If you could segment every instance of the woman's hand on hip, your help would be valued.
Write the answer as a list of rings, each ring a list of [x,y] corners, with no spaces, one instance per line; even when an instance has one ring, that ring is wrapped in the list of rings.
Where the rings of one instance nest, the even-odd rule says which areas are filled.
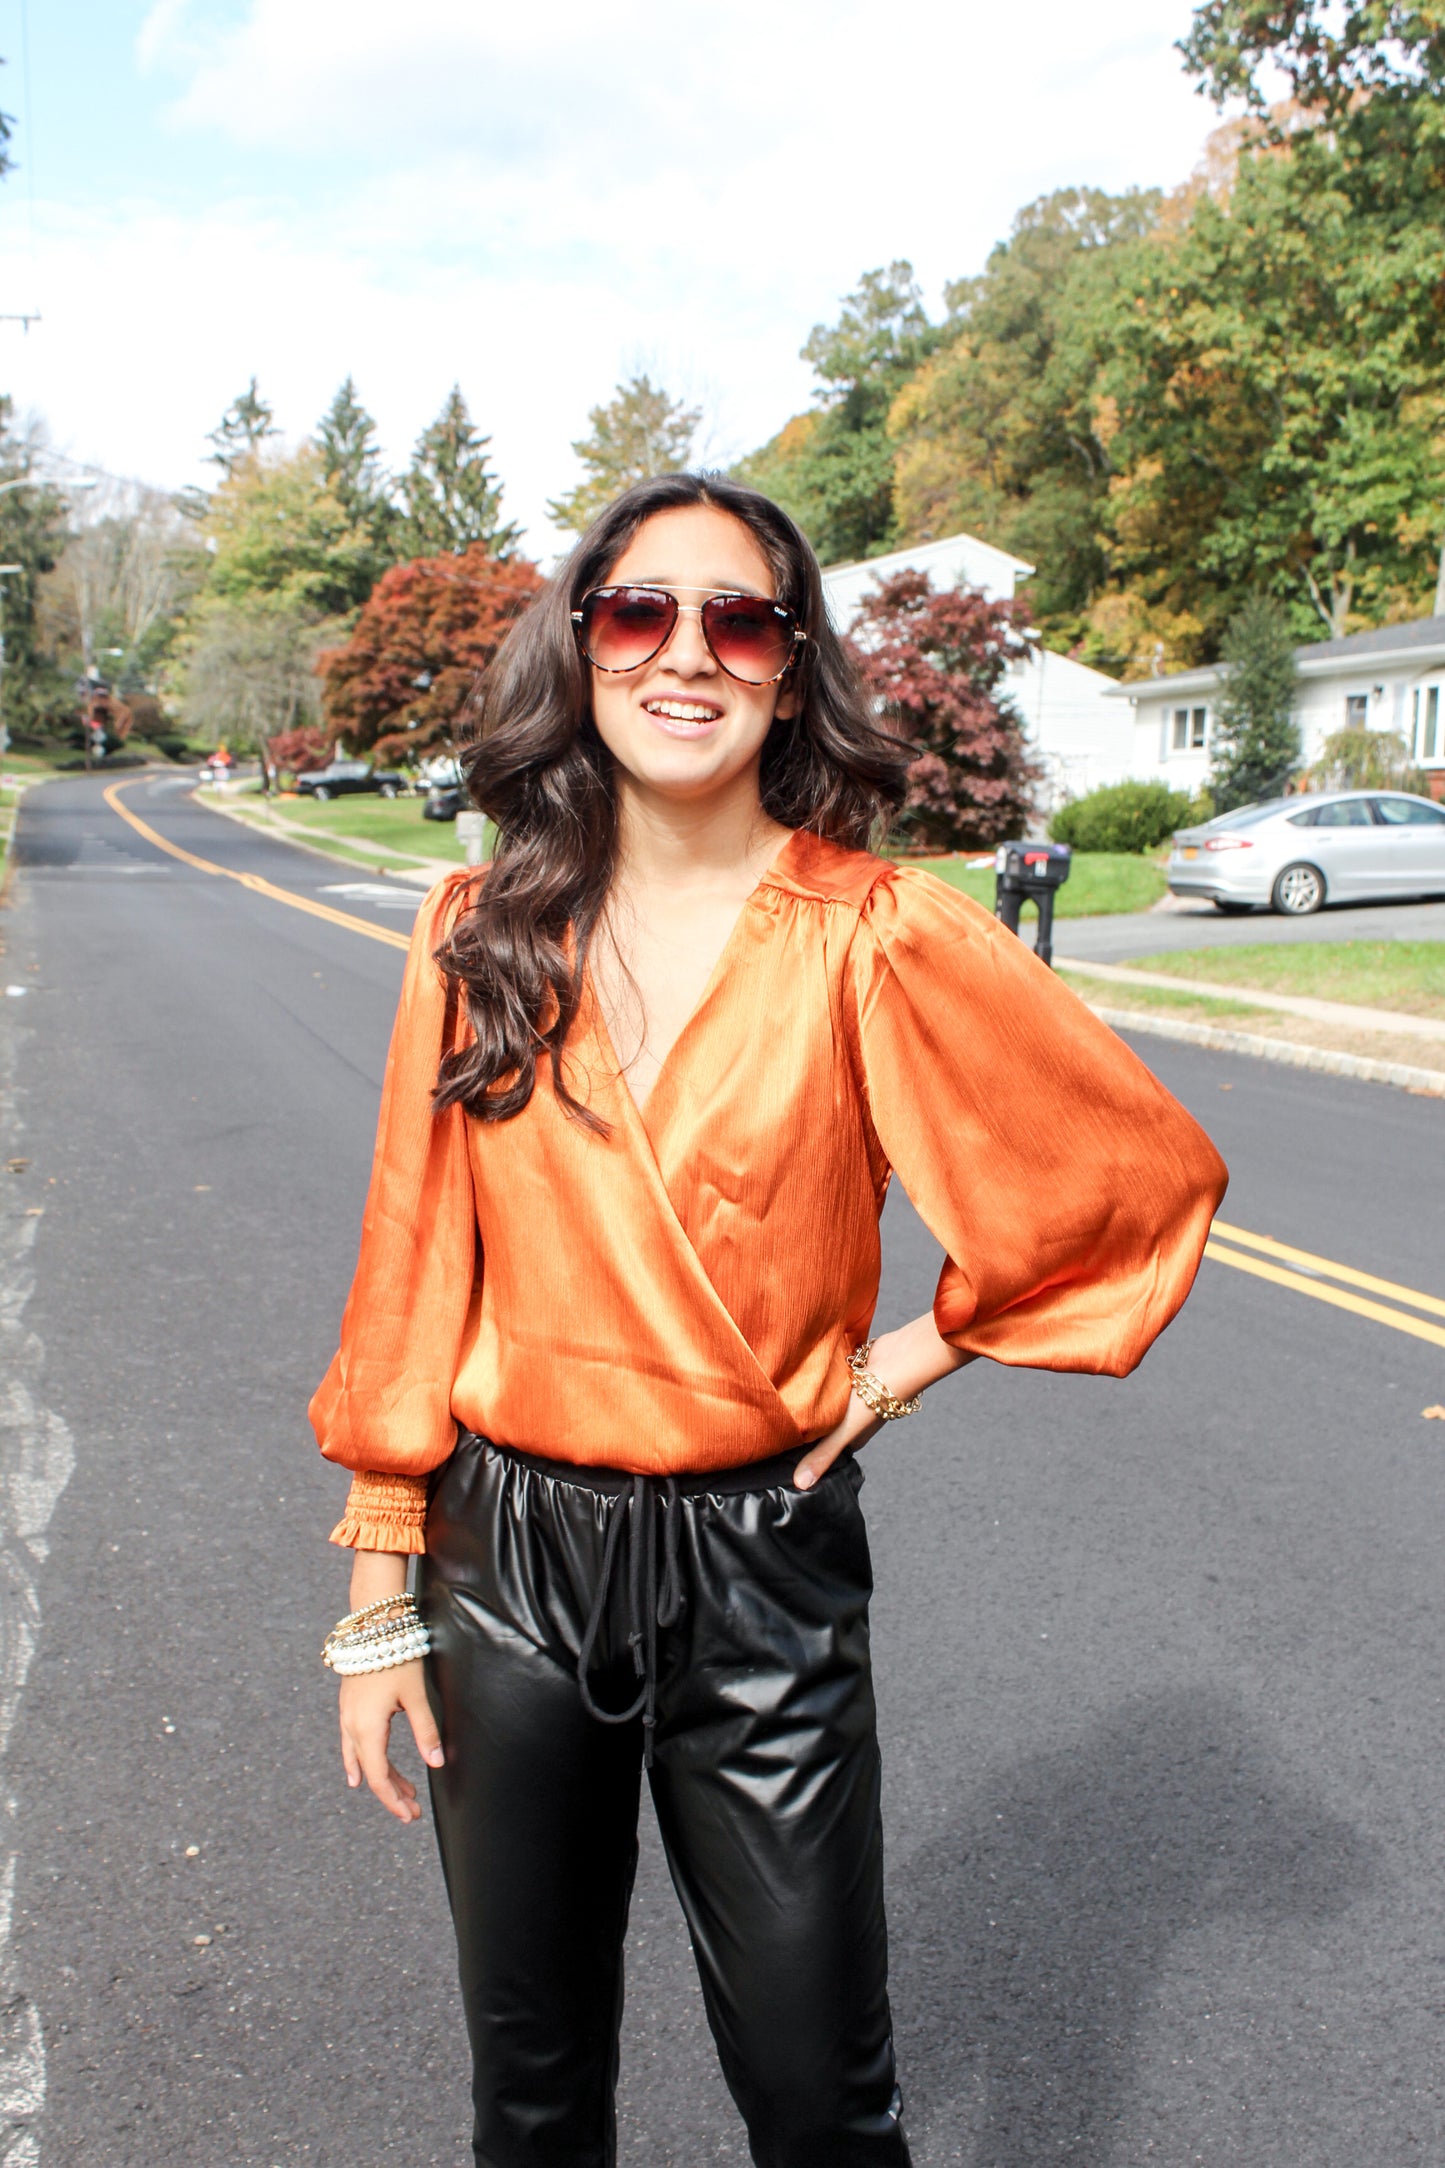
[[[422,1815],[415,1786],[393,1766],[389,1754],[391,1722],[398,1711],[406,1714],[418,1751],[429,1767],[442,1767],[443,1751],[426,1692],[423,1662],[418,1659],[380,1671],[347,1676],[340,1683],[340,1721],[342,1756],[348,1784],[356,1788],[364,1780],[383,1806],[400,1821],[410,1823]]]
[[[795,1468],[794,1481],[797,1489],[810,1490],[847,1448],[863,1445],[883,1427],[882,1419],[875,1415],[855,1396],[850,1393],[849,1404],[842,1420],[820,1439],[816,1440]]]
[[[901,1399],[908,1399],[972,1360],[939,1336],[931,1312],[873,1341],[868,1367]],[[846,1449],[864,1444],[883,1427],[883,1422],[852,1392],[842,1421],[816,1442],[795,1468],[795,1484],[809,1490]]]

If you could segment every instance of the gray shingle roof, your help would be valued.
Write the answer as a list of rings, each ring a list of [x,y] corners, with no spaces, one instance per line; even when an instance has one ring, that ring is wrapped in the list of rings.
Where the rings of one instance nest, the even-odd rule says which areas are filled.
[[[1433,616],[1428,618],[1372,629],[1355,634],[1302,646],[1296,649],[1296,661],[1301,663],[1339,659],[1346,660],[1366,654],[1397,652],[1445,644],[1445,617]]]

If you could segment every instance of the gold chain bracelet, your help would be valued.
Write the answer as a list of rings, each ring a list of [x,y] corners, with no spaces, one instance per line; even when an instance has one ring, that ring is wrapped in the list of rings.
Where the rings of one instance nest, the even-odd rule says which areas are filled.
[[[916,1394],[906,1399],[900,1398],[875,1374],[867,1368],[873,1345],[871,1340],[864,1342],[851,1356],[848,1363],[853,1391],[870,1410],[886,1422],[917,1414],[921,1406],[921,1395]]]

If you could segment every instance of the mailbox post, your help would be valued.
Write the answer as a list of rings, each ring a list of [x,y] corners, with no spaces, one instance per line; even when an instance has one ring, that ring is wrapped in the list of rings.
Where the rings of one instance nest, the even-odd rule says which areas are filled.
[[[1035,901],[1038,912],[1038,929],[1034,951],[1043,963],[1051,965],[1054,895],[1070,875],[1071,848],[1064,844],[1009,842],[998,845],[995,858],[996,888],[995,915],[1013,932],[1019,933],[1021,908],[1026,899]]]

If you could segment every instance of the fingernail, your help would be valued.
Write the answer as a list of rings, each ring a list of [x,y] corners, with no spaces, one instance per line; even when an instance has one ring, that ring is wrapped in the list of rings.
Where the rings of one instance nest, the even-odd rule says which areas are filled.
[[[350,1775],[346,1778],[349,1788],[357,1788],[360,1782],[360,1777]]]
[[[444,1757],[443,1751],[439,1746],[428,1751],[425,1758],[429,1766],[435,1768],[443,1765]]]
[[[815,1478],[812,1472],[807,1470],[799,1470],[796,1475],[796,1486],[802,1490],[808,1490],[813,1486]]]

